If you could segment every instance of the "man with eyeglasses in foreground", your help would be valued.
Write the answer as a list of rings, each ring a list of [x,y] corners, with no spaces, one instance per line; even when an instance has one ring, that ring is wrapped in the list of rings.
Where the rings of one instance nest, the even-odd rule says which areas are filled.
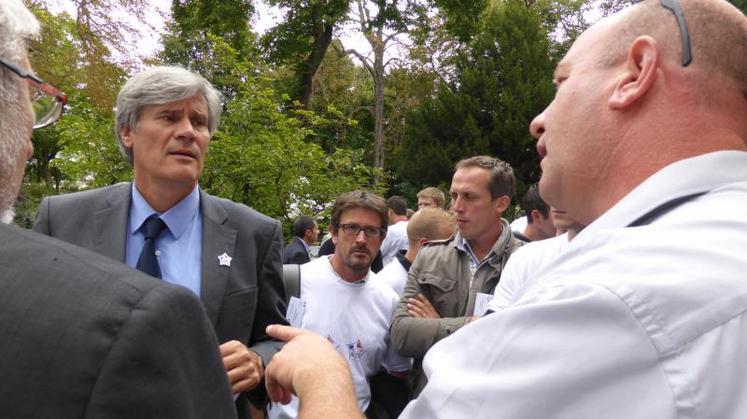
[[[137,271],[104,257],[39,234],[2,224],[0,230],[0,328],[3,334],[0,349],[0,415],[11,418],[43,417],[138,418],[231,418],[235,415],[229,386],[211,326],[198,299],[185,289],[156,281]],[[54,124],[61,115],[66,99],[64,94],[36,77],[29,67],[25,42],[39,32],[39,23],[19,0],[3,0],[0,4],[0,139],[0,213],[8,220],[22,181],[25,162],[32,154],[31,136],[34,129]]]
[[[429,381],[419,398],[409,404],[402,418],[575,418],[648,419],[698,418],[739,419],[747,417],[747,256],[747,18],[724,0],[647,0],[593,26],[578,38],[554,73],[558,90],[552,104],[530,124],[542,161],[541,195],[554,207],[560,207],[586,227],[569,245],[566,252],[506,309],[471,323],[432,348],[424,362]],[[340,415],[329,406],[313,365],[323,365],[328,376],[340,366],[322,339],[296,330],[273,326],[269,333],[289,341],[266,372],[270,396],[283,401],[291,390],[300,396],[306,417],[357,417],[351,410]],[[338,396],[334,405],[350,407]]]
[[[289,319],[292,324],[317,333],[325,337],[346,360],[352,373],[356,403],[359,409],[368,411],[369,417],[380,417],[378,412],[379,406],[369,406],[371,395],[368,379],[378,373],[382,368],[403,379],[411,364],[410,360],[399,355],[389,341],[389,326],[392,314],[399,299],[397,293],[371,271],[370,267],[387,232],[388,218],[388,204],[381,196],[365,191],[353,191],[341,195],[333,205],[330,226],[335,251],[333,255],[319,258],[301,266],[300,300],[294,298],[289,306],[288,313],[299,313],[296,321]],[[296,418],[298,405],[295,400],[289,405],[273,404],[269,410],[269,418]],[[347,391],[342,381],[340,391]],[[334,403],[335,398],[330,398],[329,402]]]

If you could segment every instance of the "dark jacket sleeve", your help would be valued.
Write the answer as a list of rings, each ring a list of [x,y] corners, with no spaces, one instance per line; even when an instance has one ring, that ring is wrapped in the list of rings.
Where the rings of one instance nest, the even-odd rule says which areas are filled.
[[[291,242],[287,245],[283,251],[283,264],[303,264],[309,262],[310,258],[304,246],[294,237]]]
[[[250,341],[251,349],[258,353],[262,359],[265,367],[269,364],[272,357],[282,347],[282,343],[271,339],[266,333],[266,326],[273,324],[288,324],[285,318],[286,306],[286,294],[282,276],[282,264],[281,260],[282,236],[280,224],[276,223],[271,240],[267,244],[267,250],[258,262],[258,285],[259,289],[258,306],[252,329],[252,335]]]
[[[163,286],[149,291],[133,309],[127,321],[117,331],[91,395],[86,411],[86,418],[235,418],[236,414],[230,388],[218,350],[218,343],[200,302],[186,290]]]
[[[33,228],[35,232],[47,235],[50,235],[49,214],[49,198],[45,197],[42,201],[38,209],[37,216]]]

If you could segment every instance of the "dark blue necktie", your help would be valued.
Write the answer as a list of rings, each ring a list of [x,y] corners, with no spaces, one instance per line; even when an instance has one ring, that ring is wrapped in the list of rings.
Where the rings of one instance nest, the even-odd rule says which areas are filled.
[[[149,275],[157,278],[161,278],[161,272],[156,253],[156,240],[166,226],[163,220],[157,214],[153,214],[144,222],[141,228],[145,237],[145,241],[136,266],[137,269]]]

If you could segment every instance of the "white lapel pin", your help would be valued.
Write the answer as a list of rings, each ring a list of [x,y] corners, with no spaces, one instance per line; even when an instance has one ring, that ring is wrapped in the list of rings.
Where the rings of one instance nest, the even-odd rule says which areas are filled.
[[[231,265],[232,258],[228,254],[224,252],[224,253],[218,256],[219,265],[222,266],[226,266],[230,267]]]

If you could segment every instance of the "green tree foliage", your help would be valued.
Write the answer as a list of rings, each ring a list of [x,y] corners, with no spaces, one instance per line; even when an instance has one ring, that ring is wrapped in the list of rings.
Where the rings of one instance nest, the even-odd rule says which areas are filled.
[[[440,14],[443,18],[443,28],[454,37],[457,41],[464,42],[468,42],[478,30],[480,19],[484,11],[490,2],[489,0],[434,0],[433,5],[440,10]]]
[[[155,28],[146,20],[146,14],[155,12],[150,0],[24,0],[32,9],[48,11],[47,5],[51,3],[65,4],[74,8],[74,26],[73,30],[80,57],[85,60],[106,59],[128,69],[136,67],[138,58],[133,52],[137,46],[139,35]],[[110,56],[110,49],[118,53],[116,57]]]
[[[508,161],[513,166],[520,183],[531,183],[539,178],[538,158],[533,141],[528,131],[529,122],[548,104],[554,94],[551,79],[554,64],[550,57],[550,45],[547,32],[537,11],[518,0],[506,0],[489,9],[484,15],[480,28],[459,58],[456,71],[456,79],[452,84],[440,83],[434,96],[408,116],[407,131],[398,163],[399,173],[404,181],[420,186],[437,185],[449,178],[455,162],[462,158],[478,154],[490,154]]]
[[[41,38],[32,43],[29,57],[33,67],[41,77],[69,94],[69,105],[66,111],[65,119],[84,118],[79,122],[92,131],[99,131],[98,121],[111,117],[117,89],[124,80],[124,70],[109,61],[108,50],[99,39],[100,55],[86,55],[80,53],[81,39],[78,23],[65,13],[55,17],[42,8],[32,8],[42,26]],[[79,143],[90,141],[91,136],[85,135],[65,137],[59,125],[35,132],[35,153],[29,169],[31,181],[43,182],[50,186],[60,178],[53,179],[52,162],[65,147],[78,147]],[[112,141],[113,132],[110,127],[104,141]],[[79,127],[78,134],[83,134],[83,127]],[[102,172],[107,171],[106,167],[100,167]],[[78,179],[74,176],[66,176],[71,179]],[[89,38],[88,43],[96,43]]]
[[[317,144],[306,139],[315,137],[317,127],[325,127],[334,123],[310,111],[297,110],[300,114],[287,112],[272,87],[272,80],[254,71],[255,64],[219,36],[207,33],[206,38],[210,46],[211,68],[218,71],[223,80],[229,80],[233,95],[225,103],[220,128],[211,141],[204,172],[200,183],[208,192],[247,204],[269,216],[282,219],[287,228],[298,213],[323,214],[338,195],[348,190],[365,188],[381,192],[381,173],[363,164],[361,153],[332,147],[327,153]],[[199,64],[188,62],[193,68]]]
[[[313,82],[313,95],[308,106],[315,117],[322,117],[315,120],[313,134],[306,139],[321,145],[325,152],[332,153],[337,147],[352,150],[367,150],[370,146],[371,133],[373,129],[373,115],[372,110],[373,92],[372,81],[367,71],[353,63],[348,54],[346,54],[339,40],[334,40],[330,48],[318,70]]]
[[[729,2],[739,9],[744,13],[747,14],[747,0],[728,0]]]
[[[173,0],[172,5],[172,19],[167,23],[168,31],[162,38],[164,48],[160,56],[165,63],[181,65],[199,73],[212,82],[221,92],[228,102],[235,97],[243,75],[233,71],[231,64],[237,59],[248,63],[257,62],[256,37],[250,30],[248,23],[254,9],[251,0]],[[224,43],[231,47],[229,56],[220,44]],[[244,69],[253,74],[256,70],[253,65]]]
[[[294,75],[288,89],[291,99],[299,101],[304,107],[308,106],[312,96],[314,79],[332,41],[335,30],[346,18],[350,4],[349,0],[268,0],[270,5],[283,7],[287,11],[282,22],[269,30],[263,37],[262,42],[269,60],[273,63],[290,66]]]
[[[117,65],[112,63],[108,48],[92,29],[81,26],[80,19],[76,20],[64,13],[56,16],[49,13],[42,4],[32,3],[30,7],[40,21],[42,28],[41,38],[32,42],[29,55],[32,66],[41,78],[68,93],[69,104],[62,119],[55,125],[34,132],[34,154],[28,165],[22,192],[22,201],[17,207],[17,223],[28,227],[35,217],[36,207],[43,196],[94,186],[111,184],[129,177],[129,168],[122,161],[117,150],[113,130],[113,109],[116,92],[124,79],[125,71]]]
[[[172,18],[168,26],[170,31],[164,38],[165,55],[172,53],[177,57],[188,57],[194,60],[201,58],[199,45],[190,44],[201,34],[212,34],[220,37],[241,55],[246,55],[251,51],[255,36],[251,33],[248,23],[254,10],[252,0],[172,0]],[[189,60],[183,58],[177,62]]]

